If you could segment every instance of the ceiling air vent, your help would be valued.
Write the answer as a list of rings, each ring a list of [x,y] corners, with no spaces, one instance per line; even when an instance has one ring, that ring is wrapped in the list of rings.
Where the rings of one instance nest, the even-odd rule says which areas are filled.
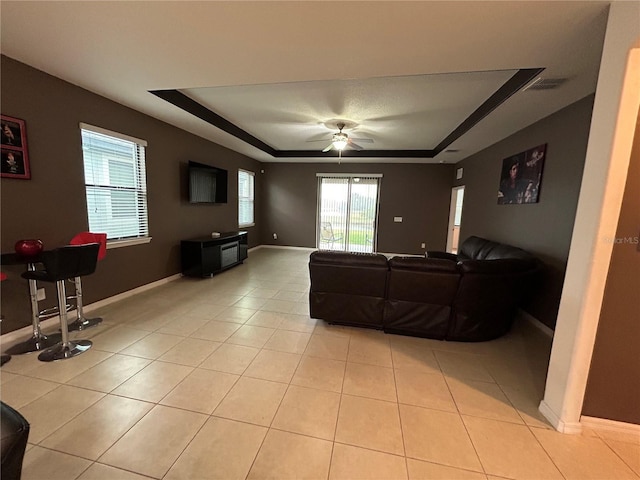
[[[567,78],[549,78],[545,79],[541,78],[537,78],[523,89],[523,91],[530,90],[548,90],[557,88],[568,80]]]

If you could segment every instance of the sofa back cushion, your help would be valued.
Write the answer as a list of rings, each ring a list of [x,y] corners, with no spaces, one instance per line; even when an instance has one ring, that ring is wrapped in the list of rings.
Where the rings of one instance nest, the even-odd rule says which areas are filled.
[[[520,248],[496,242],[476,236],[469,236],[462,244],[458,256],[460,260],[487,260],[510,259],[525,259],[534,260],[533,256]]]
[[[318,264],[339,265],[370,267],[379,267],[388,269],[388,260],[383,254],[345,252],[327,251],[313,251],[310,256],[310,263]]]
[[[380,254],[369,254],[316,251],[311,254],[309,263],[312,292],[326,292],[381,297],[385,297],[388,268],[387,258]]]

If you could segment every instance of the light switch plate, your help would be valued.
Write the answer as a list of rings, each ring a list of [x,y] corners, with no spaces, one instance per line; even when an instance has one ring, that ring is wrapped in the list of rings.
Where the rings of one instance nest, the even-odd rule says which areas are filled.
[[[403,217],[397,216],[395,217],[394,218],[394,222],[397,223],[402,223],[403,219]]]

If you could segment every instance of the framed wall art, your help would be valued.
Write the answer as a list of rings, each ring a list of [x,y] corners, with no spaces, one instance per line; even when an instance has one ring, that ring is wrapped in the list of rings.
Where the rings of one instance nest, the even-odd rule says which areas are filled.
[[[1,177],[24,179],[30,179],[30,170],[28,153],[26,135],[26,126],[24,120],[19,119],[1,114],[0,134],[1,142],[1,153],[0,158],[1,172]]]
[[[498,195],[498,204],[525,204],[538,203],[539,199],[543,169],[547,148],[547,144],[543,144],[507,158],[503,160]]]

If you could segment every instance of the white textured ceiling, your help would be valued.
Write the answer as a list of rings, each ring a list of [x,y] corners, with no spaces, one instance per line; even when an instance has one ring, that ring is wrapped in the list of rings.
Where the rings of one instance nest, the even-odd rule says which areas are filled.
[[[345,130],[349,135],[373,139],[373,148],[389,150],[405,149],[428,150],[434,148],[516,72],[512,71],[391,77],[351,80],[337,80],[191,89],[183,90],[185,94],[260,139],[268,139],[267,144],[279,150],[320,150],[329,143],[332,133],[337,131],[337,123],[342,120],[350,127]],[[313,141],[326,138],[325,144],[309,146],[308,141]]]
[[[329,132],[322,124],[340,118],[359,123],[352,135],[373,138],[375,149],[428,149],[479,101],[503,82],[501,76],[522,68],[544,67],[543,78],[567,77],[568,81],[555,91],[519,91],[447,148],[461,151],[441,154],[433,159],[378,159],[382,161],[454,162],[476,152],[595,91],[608,2],[589,1],[509,2],[328,2],[165,2],[17,2],[1,1],[1,53],[46,72],[261,161],[278,160],[149,93],[150,90],[178,89],[277,149],[314,149],[308,141]]]

